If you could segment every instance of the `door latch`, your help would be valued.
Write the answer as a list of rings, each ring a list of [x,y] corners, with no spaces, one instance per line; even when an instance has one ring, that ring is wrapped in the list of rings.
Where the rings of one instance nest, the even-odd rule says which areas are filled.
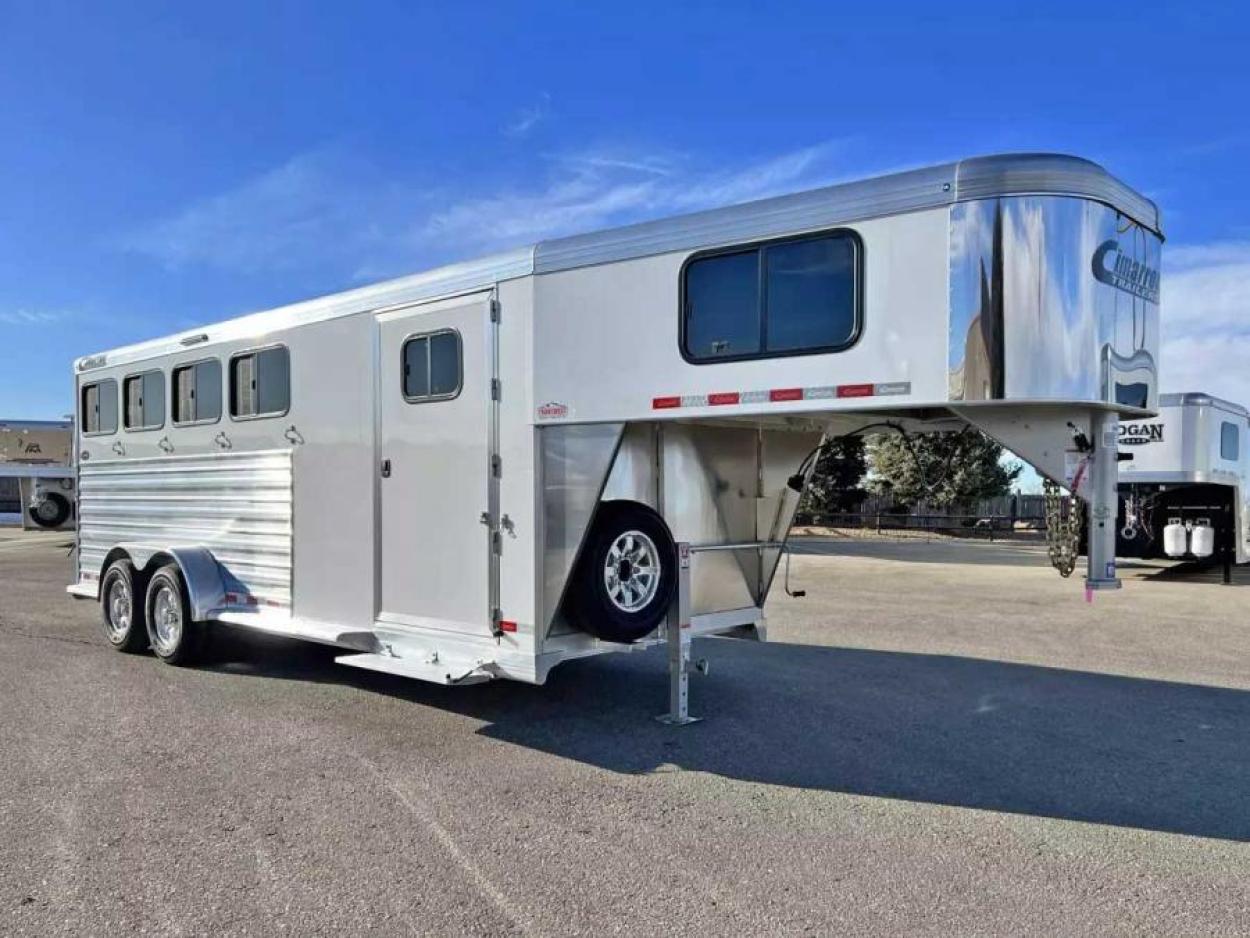
[[[392,468],[390,458],[382,459],[381,468],[381,478],[388,478],[391,476]]]

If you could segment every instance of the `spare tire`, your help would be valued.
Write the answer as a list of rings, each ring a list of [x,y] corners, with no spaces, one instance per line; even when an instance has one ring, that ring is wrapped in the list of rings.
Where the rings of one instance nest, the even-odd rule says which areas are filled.
[[[673,540],[662,518],[650,508],[635,502],[612,501],[601,504],[574,575],[566,611],[575,626],[605,641],[633,643],[653,632],[664,619],[672,600],[676,584],[676,552]]]

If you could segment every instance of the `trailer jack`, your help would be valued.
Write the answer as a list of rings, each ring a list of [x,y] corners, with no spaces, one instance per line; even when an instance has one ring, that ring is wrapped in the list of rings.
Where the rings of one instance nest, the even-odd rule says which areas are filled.
[[[691,545],[685,541],[676,544],[678,560],[677,586],[666,623],[666,644],[669,668],[669,712],[656,717],[659,722],[670,725],[683,725],[698,722],[703,718],[689,715],[689,678],[691,671],[706,675],[710,669],[706,659],[691,661],[691,617],[690,613]]]

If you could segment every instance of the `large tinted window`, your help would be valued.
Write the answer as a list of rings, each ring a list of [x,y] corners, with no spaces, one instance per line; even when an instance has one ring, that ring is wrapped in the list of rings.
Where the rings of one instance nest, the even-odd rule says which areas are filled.
[[[768,244],[746,250],[697,258],[686,266],[684,276],[683,344],[686,357],[697,362],[838,350],[853,342],[859,329],[858,239],[848,232]]]
[[[175,424],[206,423],[216,422],[220,417],[222,408],[221,364],[216,360],[207,360],[178,367],[173,370],[173,386],[172,419]]]
[[[284,347],[275,347],[238,355],[230,361],[230,410],[233,418],[246,418],[283,415],[289,410],[290,395],[289,351]]]
[[[1239,457],[1239,432],[1236,424],[1229,422],[1221,422],[1220,453],[1222,459],[1230,461],[1237,461]]]
[[[80,419],[83,434],[106,434],[116,432],[118,423],[117,396],[116,382],[111,379],[83,385],[81,394]]]
[[[462,381],[462,354],[459,334],[451,330],[409,337],[403,345],[403,394],[408,401],[415,402],[453,398],[459,393]]]
[[[163,426],[165,417],[164,379],[162,372],[156,370],[126,377],[123,384],[124,416],[124,425],[127,430],[157,429]]]

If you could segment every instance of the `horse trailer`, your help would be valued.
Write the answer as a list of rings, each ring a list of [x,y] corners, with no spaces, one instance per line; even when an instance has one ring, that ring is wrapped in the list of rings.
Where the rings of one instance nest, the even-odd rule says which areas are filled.
[[[24,528],[62,529],[74,521],[76,496],[72,456],[74,441],[71,423],[67,421],[27,420],[0,420],[0,504],[6,505],[1,511],[19,513]]]
[[[109,641],[177,663],[190,660],[212,623],[222,622],[342,647],[340,663],[449,684],[503,678],[540,683],[559,661],[669,641],[675,688],[684,687],[690,635],[764,636],[764,607],[802,490],[823,440],[875,426],[916,433],[978,427],[1090,503],[1088,590],[1113,588],[1117,419],[1148,417],[1156,408],[1160,221],[1156,206],[1093,163],[1067,156],[1010,155],[973,159],[540,244],[85,357],[75,362],[80,519],[73,595],[100,601]]]
[[[1246,522],[1246,485],[1250,464],[1247,435],[1250,430],[1250,413],[1240,405],[1202,393],[1161,394],[1156,418],[1125,421],[1119,427],[1121,451],[1132,458],[1122,463],[1120,481],[1120,516],[1117,552],[1124,557],[1222,560],[1227,581],[1231,564],[1243,564],[1250,558],[1250,534]]]

